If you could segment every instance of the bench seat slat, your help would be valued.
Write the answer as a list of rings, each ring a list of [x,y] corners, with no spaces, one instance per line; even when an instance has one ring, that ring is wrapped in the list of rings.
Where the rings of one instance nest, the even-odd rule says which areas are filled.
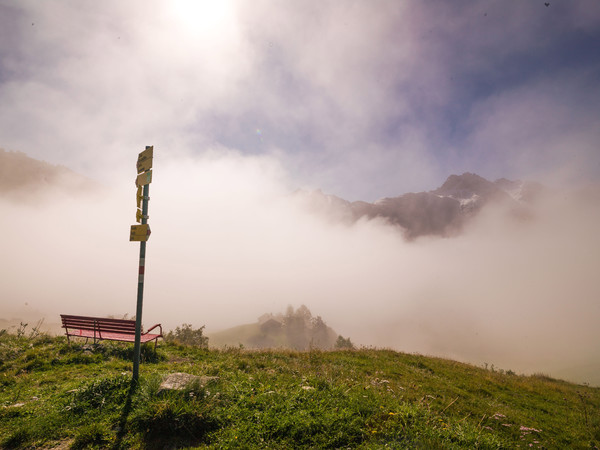
[[[97,330],[111,332],[135,332],[135,326],[131,327],[124,327],[106,326],[102,324],[92,325],[82,325],[68,324],[63,327],[66,328],[81,329],[92,330]]]

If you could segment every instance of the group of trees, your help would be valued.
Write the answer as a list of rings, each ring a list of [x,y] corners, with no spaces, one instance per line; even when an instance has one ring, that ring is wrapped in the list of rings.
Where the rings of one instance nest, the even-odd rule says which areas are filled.
[[[296,350],[307,350],[313,348],[323,349],[350,348],[354,347],[349,338],[338,336],[336,332],[325,323],[321,316],[313,316],[307,306],[303,305],[295,310],[292,306],[288,306],[285,314],[265,314],[258,320],[261,324],[261,335],[256,337],[255,343],[262,347],[273,346],[274,342],[283,340],[286,346]]]

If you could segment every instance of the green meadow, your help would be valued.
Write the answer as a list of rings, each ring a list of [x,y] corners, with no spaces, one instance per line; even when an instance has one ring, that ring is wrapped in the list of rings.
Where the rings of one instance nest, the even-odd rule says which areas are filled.
[[[68,343],[64,337],[2,332],[0,336],[0,447],[5,448],[282,448],[417,448],[430,449],[597,448],[600,444],[600,389],[553,379],[542,374],[526,376],[503,370],[483,368],[449,360],[381,349],[366,349],[329,351],[249,350],[234,348],[215,350],[163,341],[155,352],[152,345],[143,348],[139,384],[131,385],[132,345],[106,342],[96,345]],[[179,372],[205,377],[179,391],[160,390],[160,384],[166,375]]]

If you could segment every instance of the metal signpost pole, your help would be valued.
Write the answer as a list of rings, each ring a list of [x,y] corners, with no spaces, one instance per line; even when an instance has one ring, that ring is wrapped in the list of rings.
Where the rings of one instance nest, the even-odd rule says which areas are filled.
[[[139,374],[139,366],[141,350],[141,327],[142,321],[143,299],[144,278],[146,246],[146,241],[140,241],[139,268],[137,296],[136,319],[134,353],[133,368],[133,380],[137,382]],[[145,184],[143,188],[142,219],[141,223],[143,225],[147,224],[149,184]]]
[[[150,235],[150,229],[147,223],[148,215],[149,185],[152,180],[153,146],[146,146],[145,150],[139,154],[137,165],[137,171],[138,175],[136,179],[137,193],[136,197],[137,203],[136,221],[141,223],[141,225],[132,225],[130,233],[130,241],[140,241],[140,247],[137,298],[133,366],[133,382],[137,383],[139,375],[139,369],[141,349],[142,318],[143,304],[143,296],[145,265],[146,243]]]

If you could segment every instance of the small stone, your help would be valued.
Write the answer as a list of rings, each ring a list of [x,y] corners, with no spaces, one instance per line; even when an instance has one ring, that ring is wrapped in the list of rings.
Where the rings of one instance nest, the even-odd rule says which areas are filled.
[[[218,377],[210,376],[197,376],[189,374],[183,373],[174,373],[170,374],[164,379],[159,388],[159,393],[166,390],[182,390],[186,389],[189,385],[193,383],[198,383],[199,387],[204,387],[210,382],[218,379]]]

